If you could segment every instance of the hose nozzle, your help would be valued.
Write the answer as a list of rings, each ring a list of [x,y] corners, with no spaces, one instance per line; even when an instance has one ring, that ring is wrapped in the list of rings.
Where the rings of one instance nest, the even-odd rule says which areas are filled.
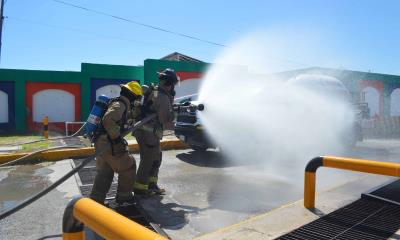
[[[190,103],[191,102],[185,102],[187,103],[178,104],[174,104],[173,109],[174,111],[178,112],[182,110],[189,110],[191,112],[199,111],[203,111],[204,109],[204,104],[198,104],[198,105]]]
[[[196,108],[195,110],[202,111],[204,110],[204,104],[199,104],[196,106],[197,105],[193,105],[197,107]]]

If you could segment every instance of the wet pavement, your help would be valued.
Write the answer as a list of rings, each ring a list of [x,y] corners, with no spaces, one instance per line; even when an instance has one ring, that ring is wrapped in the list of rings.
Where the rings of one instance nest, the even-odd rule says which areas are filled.
[[[189,239],[238,222],[286,204],[303,198],[303,177],[306,160],[303,167],[285,176],[279,172],[271,173],[262,165],[251,165],[232,163],[217,151],[198,152],[190,150],[164,151],[162,167],[160,174],[160,184],[167,189],[167,195],[144,200],[142,202],[149,213],[173,239]],[[400,161],[400,140],[366,140],[355,148],[345,153],[346,157],[362,158],[386,161]],[[325,191],[362,178],[367,174],[322,168],[318,171],[317,192]]]
[[[51,184],[50,183],[48,175],[52,172],[47,169],[41,164],[36,165],[28,165],[16,166],[4,168],[0,168],[0,211],[2,212],[16,205],[25,199],[40,191],[44,189]]]
[[[38,239],[50,235],[61,234],[62,230],[62,218],[65,207],[72,197],[79,193],[74,177],[72,177],[49,193],[32,204],[0,221],[0,239],[14,240],[25,239]],[[72,168],[68,160],[55,163],[44,163],[33,165],[16,166],[0,168],[0,207],[2,212],[12,207],[31,196],[42,190],[61,177]]]
[[[160,224],[173,239],[189,239],[241,221],[252,216],[257,215],[291,202],[299,200],[303,197],[303,179],[304,167],[287,174],[280,172],[269,172],[264,165],[232,163],[217,151],[198,152],[189,150],[167,151],[163,153],[163,161],[160,174],[160,184],[167,189],[167,195],[160,197],[155,197],[141,201],[153,219]],[[79,192],[76,183],[73,177],[41,199],[17,213],[0,222],[0,239],[37,239],[44,236],[61,233],[61,221],[64,208],[71,197]],[[22,200],[43,189],[70,170],[70,164],[68,160],[55,163],[48,163],[0,168],[0,210],[8,209]],[[400,140],[366,140],[350,151],[345,153],[345,157],[351,157],[371,159],[386,161],[400,161]],[[318,171],[317,187],[319,191],[329,190],[365,176],[365,174],[323,168]],[[137,161],[140,157],[135,153]]]

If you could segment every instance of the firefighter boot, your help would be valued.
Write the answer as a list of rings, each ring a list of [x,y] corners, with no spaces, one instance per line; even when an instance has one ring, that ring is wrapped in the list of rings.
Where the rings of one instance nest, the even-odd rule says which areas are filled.
[[[165,195],[166,190],[162,188],[161,188],[156,184],[158,183],[150,183],[149,186],[149,190],[153,192],[155,193],[153,194],[161,195]]]
[[[134,189],[134,196],[137,197],[143,198],[147,198],[151,197],[155,195],[155,193],[149,189]]]
[[[131,205],[136,203],[134,202],[136,202],[134,197],[132,193],[128,193],[130,194],[117,194],[116,199],[116,203],[119,205]]]

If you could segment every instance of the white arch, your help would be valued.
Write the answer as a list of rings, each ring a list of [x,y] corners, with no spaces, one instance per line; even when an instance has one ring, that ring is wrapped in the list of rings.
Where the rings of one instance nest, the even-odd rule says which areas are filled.
[[[96,100],[100,95],[104,95],[110,98],[114,98],[119,96],[120,94],[121,89],[119,85],[113,84],[109,85],[106,85],[102,87],[97,89],[96,92]]]
[[[396,88],[396,89],[392,91],[390,98],[390,115],[393,116],[400,116],[400,88]]]
[[[201,81],[203,79],[197,78],[193,78],[191,79],[186,79],[183,81],[181,81],[179,85],[175,86],[176,95],[175,98],[177,98],[189,95],[196,94],[199,92]]]
[[[365,100],[368,104],[368,106],[370,110],[370,116],[372,117],[380,114],[380,110],[379,101],[380,95],[377,89],[373,87],[369,87],[365,87],[362,92],[366,93],[365,94]]]
[[[0,123],[8,123],[9,121],[9,117],[8,100],[8,94],[5,92],[0,90]]]
[[[48,89],[37,92],[33,96],[33,122],[41,122],[45,116],[49,116],[49,122],[56,122],[75,121],[75,96],[67,91],[55,89]]]

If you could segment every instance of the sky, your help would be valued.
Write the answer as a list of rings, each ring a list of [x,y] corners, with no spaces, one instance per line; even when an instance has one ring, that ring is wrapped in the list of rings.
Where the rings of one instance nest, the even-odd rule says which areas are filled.
[[[16,69],[61,70],[79,71],[82,62],[124,65],[142,65],[145,59],[158,59],[173,52],[179,52],[206,62],[213,62],[220,53],[240,39],[253,32],[263,31],[264,35],[273,39],[284,39],[280,47],[287,50],[273,52],[269,57],[274,61],[280,62],[283,67],[278,70],[288,70],[314,66],[337,68],[400,75],[400,1],[341,0],[307,1],[296,0],[257,1],[253,0],[241,1],[220,1],[210,0],[194,1],[174,0],[164,1],[148,0],[144,1],[122,0],[62,0],[62,1],[127,19],[132,22],[128,22],[65,5],[55,0],[5,0],[1,58],[0,67]],[[178,33],[174,34],[132,23],[137,22]],[[217,44],[212,44],[184,37],[178,34],[184,34]],[[302,46],[308,42],[308,51],[298,51],[294,48]]]

